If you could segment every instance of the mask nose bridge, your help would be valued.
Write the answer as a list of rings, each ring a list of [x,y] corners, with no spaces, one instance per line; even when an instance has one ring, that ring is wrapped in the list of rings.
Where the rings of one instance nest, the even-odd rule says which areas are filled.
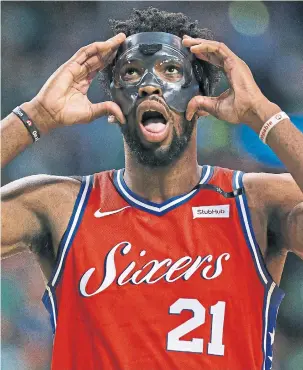
[[[143,76],[140,82],[139,87],[152,86],[159,87],[157,86],[162,87],[163,85],[159,79],[158,79],[154,73],[149,70],[147,70],[145,74]]]

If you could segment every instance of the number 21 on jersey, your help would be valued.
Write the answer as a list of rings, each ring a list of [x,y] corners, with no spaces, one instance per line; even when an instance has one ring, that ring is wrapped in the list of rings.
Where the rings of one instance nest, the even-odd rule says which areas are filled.
[[[189,310],[193,312],[193,317],[169,332],[167,336],[167,350],[174,351],[198,353],[204,353],[204,340],[201,338],[194,338],[191,340],[181,340],[180,338],[205,323],[205,316],[206,310],[204,306],[196,299],[180,298],[169,307],[169,314],[179,314],[184,310]],[[210,307],[210,314],[212,315],[211,336],[211,340],[208,344],[207,353],[213,355],[224,356],[223,333],[226,303],[222,301],[219,301]]]

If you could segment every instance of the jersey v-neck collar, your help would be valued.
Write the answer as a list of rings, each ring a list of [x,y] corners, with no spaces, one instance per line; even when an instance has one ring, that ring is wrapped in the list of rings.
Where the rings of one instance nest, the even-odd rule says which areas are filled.
[[[160,216],[190,200],[199,190],[198,188],[193,189],[188,193],[173,197],[161,203],[155,203],[147,200],[138,195],[131,190],[129,188],[126,184],[123,177],[124,169],[119,169],[121,170],[114,171],[113,178],[116,189],[123,198],[128,203],[132,206],[152,214]],[[203,166],[200,180],[199,184],[206,184],[211,179],[214,170],[212,166],[206,165]]]

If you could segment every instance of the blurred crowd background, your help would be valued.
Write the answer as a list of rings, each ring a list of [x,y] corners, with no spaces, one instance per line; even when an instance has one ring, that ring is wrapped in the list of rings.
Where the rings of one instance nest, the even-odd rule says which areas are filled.
[[[143,8],[154,6],[167,11],[180,11],[199,21],[200,25],[213,30],[217,40],[223,41],[250,66],[257,82],[266,96],[277,104],[292,117],[294,123],[303,131],[303,2],[164,2],[105,2],[1,2],[2,80],[2,118],[23,101],[29,101],[39,90],[50,75],[82,46],[97,40],[104,40],[111,35],[107,20],[111,18],[125,19],[133,8]],[[40,300],[44,290],[44,282],[33,255],[26,253],[2,261],[2,370],[45,370],[50,368],[52,337],[48,316]],[[124,158],[121,134],[118,127],[108,124],[105,117],[89,125],[79,125],[74,127],[58,129],[28,149],[2,171],[2,185],[22,177],[40,173],[62,175],[83,175],[107,169],[124,167]],[[271,150],[260,142],[256,134],[244,126],[233,126],[212,118],[201,119],[199,125],[198,146],[200,162],[248,171],[285,172],[283,166]],[[293,255],[289,254],[281,284],[286,296],[279,311],[275,345],[274,370],[303,370],[303,262]],[[90,99],[95,102],[106,99],[96,79],[89,92]],[[226,82],[223,78],[217,92],[222,92],[226,87]]]

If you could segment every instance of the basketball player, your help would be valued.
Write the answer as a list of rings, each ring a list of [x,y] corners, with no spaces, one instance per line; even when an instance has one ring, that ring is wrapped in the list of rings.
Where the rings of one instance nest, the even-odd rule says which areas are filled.
[[[6,164],[33,142],[57,127],[90,122],[105,114],[118,121],[124,137],[125,169],[102,172],[81,179],[43,175],[21,179],[3,187],[2,220],[2,254],[8,256],[29,249],[35,253],[48,282],[43,300],[50,313],[54,334],[52,369],[132,369],[203,369],[220,370],[271,369],[277,311],[284,293],[278,287],[288,251],[303,257],[303,137],[279,106],[267,99],[256,85],[249,67],[225,45],[212,40],[208,31],[200,29],[185,16],[149,9],[141,12],[137,11],[126,21],[113,23],[114,37],[104,42],[96,42],[82,48],[53,74],[40,91],[31,101],[23,104],[3,121],[2,165]],[[290,174],[244,173],[197,163],[196,127],[198,117],[208,114],[236,125],[243,121],[270,146],[284,163]],[[92,79],[106,67],[113,101],[91,104],[86,95]],[[217,77],[215,66],[223,68],[231,87],[219,97],[211,97]]]

